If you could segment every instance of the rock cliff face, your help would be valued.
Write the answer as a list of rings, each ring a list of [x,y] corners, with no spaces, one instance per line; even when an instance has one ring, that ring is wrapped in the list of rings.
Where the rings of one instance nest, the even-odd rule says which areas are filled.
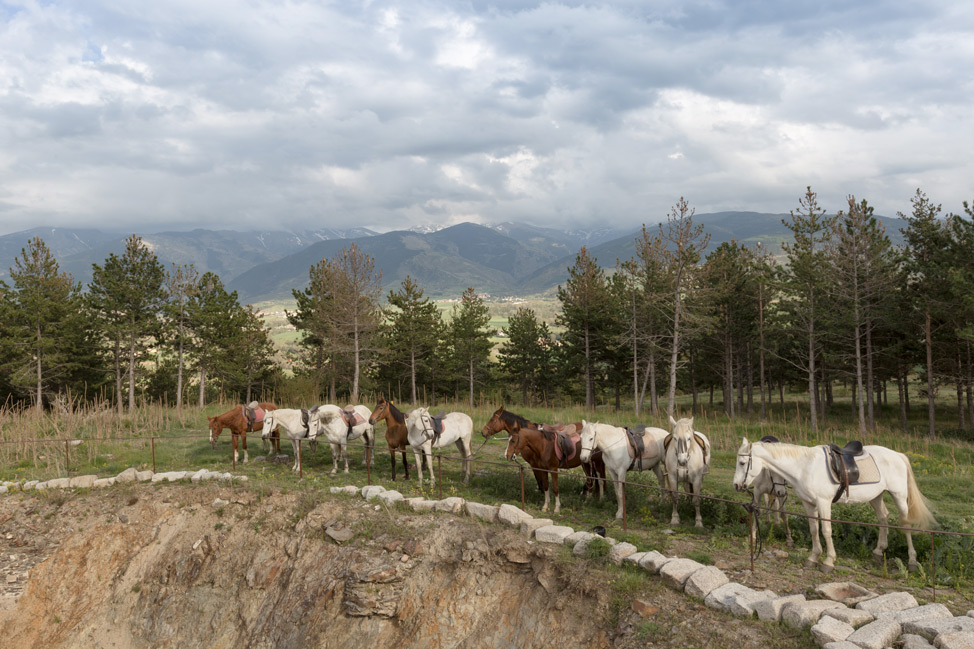
[[[551,559],[552,548],[535,547],[510,530],[460,519],[376,509],[374,504],[310,493],[266,495],[217,487],[167,486],[163,488],[119,489],[56,502],[51,496],[19,494],[0,502],[0,520],[8,538],[0,556],[32,557],[16,580],[24,589],[10,592],[0,607],[0,636],[6,649],[41,647],[172,647],[473,648],[608,647],[604,599],[590,591],[583,597]],[[348,529],[352,538],[338,545],[324,530]]]

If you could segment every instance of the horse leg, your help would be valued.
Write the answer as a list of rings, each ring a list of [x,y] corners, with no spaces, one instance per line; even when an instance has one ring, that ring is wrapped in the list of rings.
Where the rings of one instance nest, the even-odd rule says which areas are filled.
[[[233,454],[233,460],[235,465],[239,461],[238,450],[238,442],[236,433],[231,430],[231,438]]]
[[[462,468],[464,476],[463,481],[465,485],[469,482],[470,474],[471,451],[467,446],[464,439],[461,438],[456,441],[456,445],[460,453],[463,458],[462,463]]]
[[[390,449],[391,463],[391,469],[392,481],[395,482],[396,480],[396,454],[395,450]]]
[[[408,483],[409,477],[408,472],[408,468],[407,453],[404,447],[401,453],[403,466],[404,476],[404,481]]]
[[[420,488],[422,488],[423,474],[422,466],[424,450],[420,447],[417,451],[417,447],[413,447],[413,449],[417,467],[417,471],[419,483]]]
[[[554,513],[560,513],[560,503],[558,481],[558,473],[557,468],[552,475],[552,482],[554,491],[555,501]]]
[[[616,471],[611,471],[617,502],[617,510],[615,518],[619,520],[623,519],[623,507],[624,491],[625,487],[624,483],[626,474],[624,469],[619,476]]]
[[[872,554],[874,562],[881,564],[882,562],[884,553],[888,546],[888,511],[883,500],[883,494],[881,493],[870,502],[876,514],[880,525],[877,545]]]
[[[247,439],[246,432],[244,432],[241,438],[242,442],[243,454],[243,463],[247,463],[249,459],[247,447]]]
[[[785,528],[786,534],[786,543],[789,548],[794,548],[794,542],[790,531],[790,527],[787,512],[785,508],[785,503],[787,499],[787,491],[783,491],[785,492],[776,494],[781,520]]]
[[[701,498],[703,475],[704,477],[703,469],[694,477],[692,486],[693,496],[693,502],[695,509],[695,527],[702,529],[703,527],[702,518],[700,509],[701,503]]]
[[[430,485],[431,489],[435,489],[436,480],[436,476],[432,466],[432,442],[427,442],[424,446],[424,455],[426,459]]]
[[[292,467],[292,472],[297,472],[300,470],[299,459],[298,451],[300,442],[296,439],[291,439],[294,461]]]
[[[808,569],[815,567],[822,552],[822,547],[819,536],[819,513],[815,503],[803,502],[808,518],[809,529],[812,542],[812,546],[811,553],[803,566]]]
[[[821,527],[826,549],[826,556],[825,561],[821,562],[820,569],[823,573],[830,573],[834,570],[834,566],[836,555],[832,538],[831,509],[831,501],[820,501],[819,508],[822,513]]]
[[[347,440],[343,440],[340,446],[344,464],[344,473],[347,474],[349,473],[348,458],[348,453]]]
[[[663,491],[665,487],[665,479],[662,464],[662,462],[658,462],[653,468],[653,470],[657,478],[660,490],[657,492],[660,500],[664,499],[665,495]]]
[[[906,527],[907,523],[904,520],[909,509],[906,495],[892,494],[899,513],[899,521],[900,525]],[[917,570],[917,565],[916,552],[913,545],[911,532],[907,529],[905,533],[908,549],[908,570],[912,572]],[[881,530],[887,532],[885,525]],[[882,502],[882,495],[878,498]]]
[[[331,443],[330,446],[331,446],[333,463],[333,468],[331,472],[331,476],[337,474],[339,455],[341,452],[341,444]]]
[[[670,524],[671,526],[680,525],[680,520],[677,505],[679,490],[678,476],[671,471],[668,476],[668,482],[672,503],[672,512]]]

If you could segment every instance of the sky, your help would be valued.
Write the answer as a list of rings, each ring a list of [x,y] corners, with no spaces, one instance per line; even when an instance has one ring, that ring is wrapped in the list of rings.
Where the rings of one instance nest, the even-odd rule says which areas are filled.
[[[380,232],[417,225],[517,221],[558,228],[632,227],[661,221],[682,196],[699,213],[729,210],[788,213],[810,185],[827,211],[842,209],[849,194],[868,201],[883,216],[909,211],[917,188],[948,212],[961,212],[963,200],[974,201],[974,2],[684,0],[592,2],[441,1],[435,0],[332,2],[200,0],[0,0],[0,235],[46,225],[125,230],[372,228]]]

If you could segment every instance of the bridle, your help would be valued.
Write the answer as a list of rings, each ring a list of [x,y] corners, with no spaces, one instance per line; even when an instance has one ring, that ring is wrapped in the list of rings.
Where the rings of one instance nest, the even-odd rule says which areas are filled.
[[[741,487],[738,491],[744,491],[748,493],[753,497],[753,490],[748,487],[747,484],[748,477],[750,473],[753,462],[753,453],[751,445],[749,445],[747,455],[746,453],[747,461],[746,469],[741,481]],[[739,452],[738,459],[746,456]]]

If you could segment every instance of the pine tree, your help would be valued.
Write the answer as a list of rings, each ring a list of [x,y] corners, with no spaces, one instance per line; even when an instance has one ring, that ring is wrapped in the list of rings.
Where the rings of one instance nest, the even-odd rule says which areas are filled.
[[[471,409],[474,407],[475,385],[477,379],[486,376],[489,370],[489,362],[492,345],[490,337],[494,332],[489,328],[490,318],[489,308],[471,287],[465,290],[461,297],[460,302],[453,307],[451,320],[448,326],[452,356],[456,367],[467,379]]]
[[[333,359],[333,341],[336,336],[335,328],[329,314],[333,308],[334,296],[332,289],[334,269],[330,260],[323,259],[309,268],[309,283],[303,291],[291,290],[297,306],[294,312],[285,311],[288,321],[301,335],[300,344],[302,351],[298,359],[299,365],[295,372],[310,375],[316,383],[316,389],[320,393],[323,386],[330,382],[332,387],[329,401],[336,401],[334,386],[336,377]]]
[[[542,388],[551,366],[551,335],[546,323],[539,321],[534,310],[526,307],[518,307],[508,320],[508,327],[502,329],[508,338],[500,347],[498,354],[500,368],[521,386],[523,404],[533,403],[534,396],[539,393],[544,396],[545,392]]]
[[[385,331],[385,346],[389,355],[389,361],[396,366],[406,368],[409,374],[410,386],[410,403],[417,403],[419,398],[417,387],[417,377],[421,375],[429,375],[435,351],[442,335],[443,324],[435,303],[424,295],[424,290],[408,275],[402,282],[399,291],[390,291],[387,298],[389,308],[386,311],[388,325]]]
[[[184,384],[184,356],[187,345],[189,316],[188,304],[190,299],[198,290],[199,280],[199,274],[192,264],[186,266],[174,264],[166,274],[166,285],[168,300],[165,306],[165,311],[169,326],[169,339],[177,357],[176,402],[177,409],[182,407]]]
[[[228,293],[219,277],[211,272],[207,272],[200,279],[197,291],[190,297],[187,305],[189,329],[192,333],[192,343],[190,349],[199,373],[199,407],[205,406],[207,382],[210,377],[218,377],[228,371],[225,366],[242,327],[241,308],[235,291]],[[232,358],[232,363],[240,363],[242,359]]]
[[[363,364],[375,350],[373,340],[378,332],[381,319],[381,311],[378,304],[381,287],[381,271],[376,272],[374,259],[363,251],[353,242],[348,248],[344,249],[333,259],[332,292],[334,296],[329,314],[335,334],[336,351],[348,358],[352,367],[350,398],[353,403],[358,403]]]

